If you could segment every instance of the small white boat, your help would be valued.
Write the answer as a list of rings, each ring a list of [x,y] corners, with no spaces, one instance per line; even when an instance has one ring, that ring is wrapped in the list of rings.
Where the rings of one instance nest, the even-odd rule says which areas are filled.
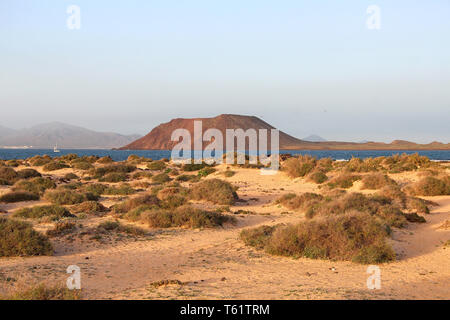
[[[54,153],[59,153],[60,151],[57,146],[57,143],[54,148]]]

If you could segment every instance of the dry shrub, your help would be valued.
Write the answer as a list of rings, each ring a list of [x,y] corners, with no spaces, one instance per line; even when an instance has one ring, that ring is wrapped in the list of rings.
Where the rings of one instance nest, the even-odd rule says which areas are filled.
[[[371,174],[363,176],[362,181],[362,189],[369,189],[371,190],[380,189],[386,186],[393,185],[397,185],[397,183],[392,179],[387,176],[387,175],[379,173],[373,173],[375,174]]]
[[[53,229],[47,230],[46,235],[51,238],[53,237],[64,236],[68,234],[73,233],[77,228],[75,223],[71,221],[60,221],[55,224],[55,225]]]
[[[211,228],[223,225],[223,223],[234,220],[232,218],[215,212],[211,212],[188,206],[184,206],[171,210],[160,210],[148,211],[141,214],[141,221],[147,223],[150,227],[157,228],[181,227],[194,228]]]
[[[73,173],[67,173],[64,177],[65,180],[75,180],[80,178],[75,174]]]
[[[77,213],[86,213],[90,214],[103,213],[108,211],[109,209],[107,208],[102,204],[96,201],[86,201],[81,203],[80,203],[71,207],[72,212]]]
[[[97,160],[97,163],[102,164],[108,164],[113,162],[112,158],[109,156],[104,156],[106,157],[102,157]]]
[[[0,257],[27,256],[53,255],[53,248],[47,237],[34,230],[31,224],[24,222],[4,218],[0,218]]]
[[[87,192],[68,190],[47,190],[45,193],[44,198],[54,204],[63,205],[69,205],[81,203],[87,201],[98,201],[98,196],[91,193]]]
[[[341,173],[341,174],[331,180],[327,185],[331,188],[342,188],[346,189],[352,187],[354,182],[361,179],[361,176],[347,173]]]
[[[198,176],[203,177],[205,177],[217,171],[215,170],[217,169],[210,167],[206,167],[204,168],[199,170],[198,172]]]
[[[353,157],[352,159],[345,163],[345,167],[343,168],[347,171],[352,172],[358,172],[360,173],[365,172],[378,171],[382,170],[381,164],[383,160],[383,158],[382,157],[374,158],[367,158],[363,160],[362,159]]]
[[[158,207],[160,201],[155,195],[149,194],[143,194],[145,195],[140,195],[129,199],[124,202],[118,204],[114,206],[113,207],[114,212],[117,213],[126,213],[130,211],[131,210],[144,205],[151,207]]]
[[[32,193],[24,191],[13,191],[0,196],[0,202],[8,203],[12,203],[26,201],[35,201],[40,199],[39,195]]]
[[[43,301],[48,300],[81,300],[81,290],[70,290],[66,287],[58,286],[49,286],[45,284],[39,284],[37,285],[27,286],[24,288],[17,288],[10,293],[6,295],[0,296],[0,300],[39,300]]]
[[[351,261],[364,264],[375,263],[381,263],[395,260],[395,252],[386,242],[389,231],[368,214],[354,213],[349,213],[344,215],[323,219],[307,221],[294,225],[271,227],[264,226],[252,231],[244,230],[240,235],[246,244],[261,248],[270,254],[286,256]]]
[[[399,155],[392,155],[394,156],[384,158],[383,163],[384,168],[391,173],[397,173],[407,171],[413,171],[418,169],[429,168],[435,166],[429,158],[425,156],[420,156],[418,153],[410,155],[405,154]]]
[[[216,204],[229,205],[234,204],[238,198],[235,187],[234,187],[229,183],[225,181],[218,179],[209,179],[198,183],[193,186],[190,191],[190,197],[195,200],[204,200],[209,201]]]
[[[310,208],[321,201],[322,201],[323,197],[321,195],[313,193],[305,193],[298,195],[293,193],[289,193],[282,196],[276,202],[281,204],[285,207],[291,210],[306,210]]]
[[[49,221],[59,220],[65,217],[74,217],[66,208],[56,205],[45,205],[43,206],[38,206],[23,208],[18,210],[13,213],[13,217],[29,219],[40,219],[44,218]]]
[[[236,172],[231,170],[227,170],[223,172],[223,175],[226,177],[231,177],[235,175],[236,173]]]
[[[118,172],[110,172],[112,173],[108,173],[104,176],[99,179],[100,182],[105,182],[112,183],[123,182],[128,180],[128,176],[126,173]]]
[[[421,180],[420,181],[409,186],[405,189],[410,195],[429,196],[450,195],[450,180],[448,176],[440,179],[433,177],[426,177]]]
[[[106,189],[108,189],[108,186],[104,184],[98,183],[92,183],[84,186],[84,191],[87,192],[91,193],[95,195],[99,196],[105,193]]]
[[[282,169],[287,172],[288,175],[293,178],[303,177],[312,172],[315,168],[317,164],[317,159],[308,155],[299,155],[298,157],[292,158],[288,158],[282,165]]]
[[[391,200],[392,204],[402,209],[413,210],[419,213],[424,213],[429,214],[429,206],[437,205],[433,202],[414,197],[408,196],[401,190],[399,186],[395,185],[390,185],[383,188],[375,195],[388,198]]]

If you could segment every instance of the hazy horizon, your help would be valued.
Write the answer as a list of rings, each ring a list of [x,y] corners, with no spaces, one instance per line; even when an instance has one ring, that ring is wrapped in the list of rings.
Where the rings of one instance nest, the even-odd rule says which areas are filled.
[[[440,0],[431,2],[413,1],[347,1],[343,3],[329,0],[320,2],[287,0],[279,2],[262,0],[214,2],[204,0],[192,1],[133,1],[121,2],[76,0],[62,1],[3,0],[0,4],[0,58],[2,62],[0,77],[0,104],[2,111],[0,125],[15,129],[56,121],[104,132],[145,135],[154,127],[173,118],[211,117],[226,113],[253,115],[299,139],[315,133],[328,140],[345,141],[367,140],[385,142],[399,139],[423,143],[434,141],[450,142],[450,45],[448,38],[450,31],[450,1]],[[78,5],[81,10],[81,30],[69,30],[66,26],[68,5]],[[368,5],[377,5],[381,10],[381,30],[369,30],[366,25]]]

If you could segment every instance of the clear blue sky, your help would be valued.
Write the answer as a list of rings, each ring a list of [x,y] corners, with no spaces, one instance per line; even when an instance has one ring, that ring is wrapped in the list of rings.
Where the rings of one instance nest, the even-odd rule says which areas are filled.
[[[0,125],[18,128],[48,121],[60,121],[99,130],[144,134],[156,125],[176,117],[212,116],[223,113],[256,115],[285,131],[300,138],[315,133],[328,139],[356,141],[366,139],[385,141],[407,139],[422,142],[438,140],[450,143],[450,0],[329,1],[271,0],[161,0],[157,1],[45,0],[0,0]],[[367,7],[373,4],[381,7],[381,30],[370,30],[366,28]],[[72,4],[81,7],[81,30],[70,30],[66,27],[67,7]]]

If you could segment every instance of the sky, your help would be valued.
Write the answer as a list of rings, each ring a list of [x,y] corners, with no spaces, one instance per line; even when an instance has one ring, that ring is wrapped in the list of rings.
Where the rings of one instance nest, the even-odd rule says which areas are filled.
[[[397,138],[424,143],[433,141],[450,142],[450,0],[423,1],[419,0],[345,0],[307,0],[175,0],[142,1],[88,0],[0,0],[0,125],[13,128],[22,128],[45,122],[60,121],[100,131],[147,134],[154,126],[173,118],[208,117],[224,113],[255,115],[289,134],[301,138],[315,133],[329,140],[352,141],[371,140],[389,142]],[[73,4],[80,8],[80,29],[69,29],[67,8]],[[380,9],[379,29],[369,29],[366,21],[374,15],[366,11],[371,4]]]

